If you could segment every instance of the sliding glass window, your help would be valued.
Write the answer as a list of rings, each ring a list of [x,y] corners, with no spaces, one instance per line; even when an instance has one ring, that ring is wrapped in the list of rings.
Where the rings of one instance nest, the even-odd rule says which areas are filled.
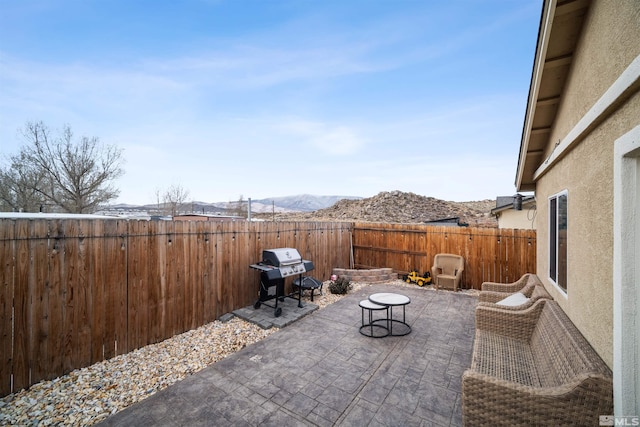
[[[566,190],[549,198],[549,278],[561,289],[567,294],[567,212],[568,196]]]

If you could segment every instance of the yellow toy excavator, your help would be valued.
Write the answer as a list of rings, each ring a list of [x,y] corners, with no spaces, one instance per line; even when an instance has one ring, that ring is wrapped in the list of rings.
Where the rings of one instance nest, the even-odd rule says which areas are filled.
[[[419,286],[423,286],[431,284],[432,282],[431,276],[429,272],[425,272],[421,277],[418,272],[415,270],[408,274],[403,276],[403,280],[408,283],[415,283]]]

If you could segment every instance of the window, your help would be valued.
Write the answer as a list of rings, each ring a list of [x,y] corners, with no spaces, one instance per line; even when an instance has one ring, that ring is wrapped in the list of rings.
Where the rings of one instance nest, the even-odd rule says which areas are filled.
[[[554,283],[566,293],[567,291],[567,200],[568,202],[567,192],[562,192],[549,198],[549,235],[550,239],[549,244],[549,277]]]

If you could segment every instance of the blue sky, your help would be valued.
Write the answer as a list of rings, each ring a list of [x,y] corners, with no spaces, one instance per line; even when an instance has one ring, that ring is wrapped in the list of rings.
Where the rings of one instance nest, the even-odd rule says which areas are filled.
[[[401,190],[448,200],[467,201],[515,194],[514,179],[541,10],[541,0],[519,0],[187,0],[183,1],[79,0],[0,0],[0,151],[3,156],[16,153],[23,143],[18,131],[28,121],[43,121],[54,130],[68,124],[78,136],[93,136],[124,149],[125,175],[115,183],[121,189],[119,203],[153,203],[157,193],[177,184],[189,191],[191,200],[211,202],[301,194],[371,196],[383,191]]]

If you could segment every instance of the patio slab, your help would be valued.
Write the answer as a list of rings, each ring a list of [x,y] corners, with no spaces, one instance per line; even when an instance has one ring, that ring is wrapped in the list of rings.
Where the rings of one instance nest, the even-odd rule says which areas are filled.
[[[282,311],[281,315],[275,317],[275,299],[261,303],[260,307],[255,309],[253,305],[241,308],[232,312],[236,316],[244,320],[257,325],[263,329],[270,329],[271,327],[282,328],[287,326],[318,309],[318,305],[302,300],[301,303],[302,307],[298,307],[299,303],[298,300],[290,297],[285,297],[282,301],[278,301],[277,305]]]
[[[381,284],[364,288],[321,310],[317,310],[262,340],[104,420],[102,426],[158,425],[321,426],[412,426],[461,426],[461,374],[470,366],[474,334],[474,313],[478,298],[458,293]],[[357,302],[374,292],[396,292],[410,296],[411,302],[406,308],[406,317],[413,330],[409,335],[377,339],[360,335],[361,312]]]

